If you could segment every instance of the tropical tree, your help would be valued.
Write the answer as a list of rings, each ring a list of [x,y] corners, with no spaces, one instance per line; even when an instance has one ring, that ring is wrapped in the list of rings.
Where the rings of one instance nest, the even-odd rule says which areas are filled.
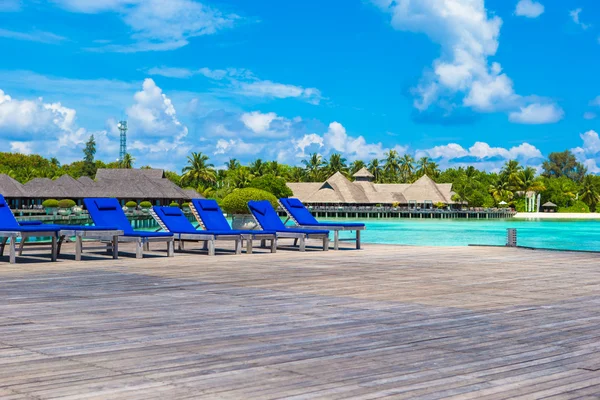
[[[522,183],[520,179],[523,168],[517,160],[510,160],[505,163],[500,173],[508,183],[512,191],[513,190],[519,190]]]
[[[586,175],[582,183],[582,187],[580,193],[580,200],[587,204],[592,212],[595,212],[597,206],[600,201],[600,182],[597,180],[600,178],[590,175]]]
[[[399,162],[400,168],[400,172],[402,176],[403,181],[406,182],[410,181],[415,170],[415,166],[414,165],[415,161],[413,157],[409,154],[405,154],[404,156],[400,158]]]
[[[528,192],[535,192],[537,193],[545,190],[545,187],[542,181],[536,177],[536,170],[532,167],[527,167],[522,170],[517,176],[516,181],[518,184],[518,188],[524,196]]]
[[[346,159],[342,157],[342,155],[338,153],[333,153],[330,157],[325,167],[326,170],[329,175],[332,175],[339,172],[345,175],[348,173],[348,168],[346,164]]]
[[[280,177],[282,173],[282,166],[278,163],[279,162],[274,160],[266,163],[265,172],[272,175],[276,177]]]
[[[349,167],[350,171],[350,174],[353,175],[366,166],[365,162],[361,160],[356,160],[352,162]]]
[[[308,180],[314,182],[319,182],[322,178],[322,169],[325,164],[323,160],[322,156],[317,153],[312,153],[308,160],[302,160],[302,164],[304,164],[306,171]]]
[[[248,167],[241,167],[231,172],[230,178],[232,188],[244,188],[249,186],[250,182],[254,179],[254,175],[251,174]]]
[[[120,162],[120,167],[123,168],[128,169],[132,169],[134,164],[135,158],[132,157],[130,153],[126,153],[123,158]]]
[[[497,203],[504,201],[509,201],[513,198],[514,194],[510,189],[510,185],[506,179],[501,176],[496,181],[496,182],[489,187],[489,192]]]
[[[374,177],[375,182],[379,182],[382,180],[383,174],[383,168],[380,163],[379,159],[373,159],[368,165],[368,169],[369,171]]]
[[[289,182],[303,182],[306,174],[304,169],[300,167],[292,167],[288,175],[288,178]]]
[[[209,163],[209,157],[201,152],[192,152],[190,156],[187,157],[187,165],[182,170],[182,175],[181,180],[182,184],[186,184],[194,186],[212,184],[216,182],[216,175],[213,164]]]
[[[225,164],[226,168],[228,171],[232,171],[238,169],[241,165],[239,161],[237,159],[233,158],[231,159],[229,159]]]
[[[428,157],[425,156],[420,158],[417,162],[417,172],[416,170],[418,176],[428,175],[430,177],[436,177],[439,173],[439,168],[438,164],[433,161]]]
[[[566,150],[563,152],[556,152],[550,153],[547,161],[544,161],[542,165],[543,171],[542,175],[546,177],[554,177],[558,178],[565,176],[577,182],[581,182],[587,173],[587,168],[582,164],[578,162],[574,154],[570,150]]]
[[[255,176],[260,176],[265,174],[267,170],[267,165],[261,160],[263,159],[258,159],[256,160],[250,164],[249,169],[250,167],[250,173]]]
[[[384,159],[384,171],[386,174],[388,179],[393,182],[397,180],[398,175],[400,171],[399,155],[396,150],[390,150],[384,154],[385,158]]]

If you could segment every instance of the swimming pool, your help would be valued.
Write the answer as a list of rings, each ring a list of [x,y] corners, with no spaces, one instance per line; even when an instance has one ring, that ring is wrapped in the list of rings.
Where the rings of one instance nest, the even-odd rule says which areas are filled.
[[[530,221],[510,219],[504,220],[467,220],[463,219],[445,220],[395,219],[391,220],[366,220],[367,230],[362,233],[362,242],[367,243],[396,244],[424,246],[456,246],[479,245],[504,245],[506,241],[506,228],[516,228],[518,233],[518,245],[528,247],[573,250],[585,250],[600,251],[600,220],[550,220]],[[331,219],[330,222],[356,222],[356,220]],[[350,237],[350,233],[344,233],[341,237]]]

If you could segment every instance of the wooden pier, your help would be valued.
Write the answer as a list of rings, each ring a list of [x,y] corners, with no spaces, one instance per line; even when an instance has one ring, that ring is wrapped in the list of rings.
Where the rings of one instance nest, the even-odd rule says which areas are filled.
[[[64,260],[50,264],[42,258],[13,265],[0,263],[0,399],[372,399],[385,397],[397,399],[596,399],[600,391],[600,255],[587,253],[550,252],[503,248],[439,248],[366,245],[363,251],[284,251],[237,256],[224,253],[215,257],[187,253],[168,259],[162,254],[140,260],[125,257],[117,260],[95,255],[83,262]]]
[[[510,209],[478,209],[468,210],[426,209],[392,208],[390,207],[314,207],[309,209],[313,215],[318,218],[339,218],[362,219],[464,219],[505,219],[513,217],[517,213]],[[278,213],[282,217],[287,215],[284,209],[279,208]]]

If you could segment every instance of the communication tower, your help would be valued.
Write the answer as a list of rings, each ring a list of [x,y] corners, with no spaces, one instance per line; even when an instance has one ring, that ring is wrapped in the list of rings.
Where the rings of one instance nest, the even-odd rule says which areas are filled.
[[[126,153],[127,153],[126,137],[127,129],[127,121],[124,121],[124,120],[119,122],[117,126],[120,132],[120,144],[119,161],[123,161]]]

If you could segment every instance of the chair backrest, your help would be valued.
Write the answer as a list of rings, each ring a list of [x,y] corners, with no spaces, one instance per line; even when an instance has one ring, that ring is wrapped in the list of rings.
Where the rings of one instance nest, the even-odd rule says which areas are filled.
[[[261,201],[248,201],[248,207],[251,212],[256,219],[263,230],[281,231],[286,229],[284,224],[279,217],[277,213],[269,201],[265,200]]]
[[[187,218],[180,208],[176,207],[158,206],[154,206],[153,209],[155,213],[160,219],[170,232],[175,233],[194,233],[198,232]]]
[[[0,228],[19,228],[20,226],[10,209],[8,204],[2,195],[0,195]]]
[[[208,230],[221,231],[229,231],[231,228],[228,222],[218,204],[215,200],[207,199],[192,199],[191,202],[199,217],[202,221],[202,225]]]
[[[279,200],[281,204],[288,212],[291,215],[292,219],[300,225],[318,225],[319,223],[314,217],[309,210],[305,207],[301,201],[295,198],[283,198]]]
[[[88,211],[91,218],[96,226],[108,226],[115,227],[127,233],[132,233],[134,230],[122,209],[120,204],[117,199],[111,198],[84,198],[84,204]]]

